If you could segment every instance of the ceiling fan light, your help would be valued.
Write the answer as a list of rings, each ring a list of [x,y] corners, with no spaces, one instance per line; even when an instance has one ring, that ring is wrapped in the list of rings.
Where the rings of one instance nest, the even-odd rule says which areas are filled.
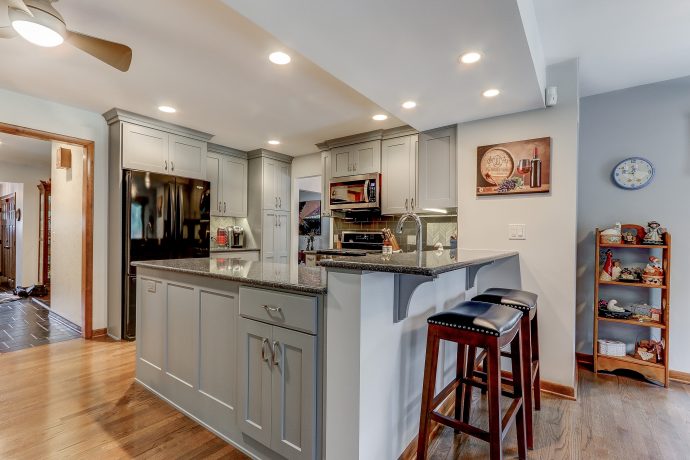
[[[60,45],[64,42],[63,36],[49,27],[35,22],[23,20],[16,20],[12,22],[12,26],[17,33],[32,44],[44,47],[54,47]]]

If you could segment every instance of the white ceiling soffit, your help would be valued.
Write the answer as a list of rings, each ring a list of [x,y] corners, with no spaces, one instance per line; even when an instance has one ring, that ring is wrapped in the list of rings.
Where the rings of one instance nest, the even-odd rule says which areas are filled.
[[[611,0],[534,0],[547,65],[578,56],[582,97],[690,75],[690,34],[687,29],[690,22],[690,2],[679,0],[627,0],[623,2]]]
[[[218,0],[119,0],[115,1],[61,0],[54,5],[63,15],[70,29],[128,45],[133,48],[133,60],[129,72],[123,73],[66,44],[53,48],[43,48],[32,45],[18,37],[8,40],[0,39],[0,87],[101,113],[116,107],[214,134],[213,142],[244,150],[266,148],[291,155],[316,152],[316,143],[329,139],[404,124],[392,116],[384,122],[373,121],[371,117],[382,110],[377,105],[302,56],[286,47],[274,37]],[[292,64],[279,67],[269,62],[268,55],[278,49],[292,55]],[[177,114],[163,114],[156,109],[160,105],[171,105],[178,109]],[[266,144],[272,138],[282,143],[276,146]]]
[[[8,163],[32,167],[42,168],[46,169],[48,175],[45,179],[50,179],[51,145],[50,141],[35,139],[21,136],[5,134],[0,133],[0,171],[2,168],[3,163]]]
[[[227,4],[330,73],[413,127],[423,130],[450,124],[543,107],[543,67],[531,0],[437,0],[433,1],[403,0],[389,1],[355,0],[339,1],[305,0],[294,2],[279,0],[222,0]],[[462,65],[457,60],[462,53],[475,50],[481,52],[484,59],[473,65]],[[482,98],[482,92],[490,88],[500,89],[501,95],[492,99]],[[413,110],[401,109],[401,103],[412,99],[419,105]],[[526,15],[527,31],[521,15]]]

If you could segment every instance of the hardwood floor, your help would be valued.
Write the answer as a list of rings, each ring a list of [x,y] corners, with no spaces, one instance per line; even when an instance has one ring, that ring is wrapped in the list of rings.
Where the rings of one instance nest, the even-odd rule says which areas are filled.
[[[0,459],[124,458],[211,458],[242,459],[246,457],[220,439],[160,400],[134,382],[135,343],[79,339],[0,355],[0,412],[3,422],[0,426]]]
[[[622,459],[626,460],[649,459],[690,459],[690,386],[675,382],[667,389],[629,377],[606,374],[595,375],[590,370],[579,368],[578,401],[568,401],[542,392],[542,410],[535,413],[535,449],[528,452],[528,459]],[[435,460],[466,459],[488,459],[488,443],[463,435],[455,436],[452,429],[445,428],[430,446],[429,458]],[[488,428],[486,396],[479,402],[479,391],[475,390],[473,394],[473,423]],[[517,447],[514,428],[510,429],[504,445],[505,458],[517,458]]]
[[[209,458],[242,459],[247,457],[133,382],[135,343],[77,339],[0,355],[0,412],[4,423],[0,424],[0,459],[122,458]],[[688,459],[690,454],[690,386],[674,382],[668,390],[629,378],[610,375],[593,375],[589,370],[580,369],[578,402],[573,402],[542,394],[542,411],[535,414],[536,427],[535,450],[529,452],[529,459]],[[488,444],[463,435],[455,437],[451,429],[445,429],[430,447],[430,458],[438,460],[488,458]],[[473,422],[486,426],[486,398],[473,409]],[[507,435],[506,458],[515,458],[517,453],[514,430]],[[474,391],[474,398],[479,399],[479,391]]]

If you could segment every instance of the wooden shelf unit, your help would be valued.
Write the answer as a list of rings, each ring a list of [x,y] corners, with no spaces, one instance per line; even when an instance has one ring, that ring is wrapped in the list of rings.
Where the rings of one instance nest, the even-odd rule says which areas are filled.
[[[639,373],[648,379],[662,383],[666,388],[669,384],[669,374],[668,359],[669,355],[670,305],[671,248],[671,236],[668,232],[664,234],[664,245],[600,244],[600,228],[595,230],[595,278],[594,301],[594,316],[593,353],[595,373],[601,371],[612,371],[620,369],[632,370]],[[665,344],[662,363],[653,363],[641,360],[628,355],[621,357],[598,355],[599,324],[600,321],[640,327],[659,328]],[[664,281],[661,286],[615,281],[600,281],[601,268],[600,257],[600,249],[656,249],[662,251],[661,263],[664,270]],[[599,316],[598,311],[598,305],[600,297],[600,287],[609,285],[653,289],[661,289],[661,321],[657,322],[653,321],[643,322],[633,319],[618,319]]]

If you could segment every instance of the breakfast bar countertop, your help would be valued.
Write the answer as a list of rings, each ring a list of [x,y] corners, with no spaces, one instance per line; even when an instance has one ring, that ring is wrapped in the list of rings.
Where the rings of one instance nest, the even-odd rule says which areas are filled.
[[[339,269],[419,275],[426,276],[437,276],[443,273],[476,265],[483,264],[518,255],[517,251],[484,250],[479,249],[459,249],[421,251],[421,260],[416,252],[396,253],[386,257],[379,253],[353,257],[342,256],[331,259],[324,259],[318,262],[319,265],[328,269]]]

